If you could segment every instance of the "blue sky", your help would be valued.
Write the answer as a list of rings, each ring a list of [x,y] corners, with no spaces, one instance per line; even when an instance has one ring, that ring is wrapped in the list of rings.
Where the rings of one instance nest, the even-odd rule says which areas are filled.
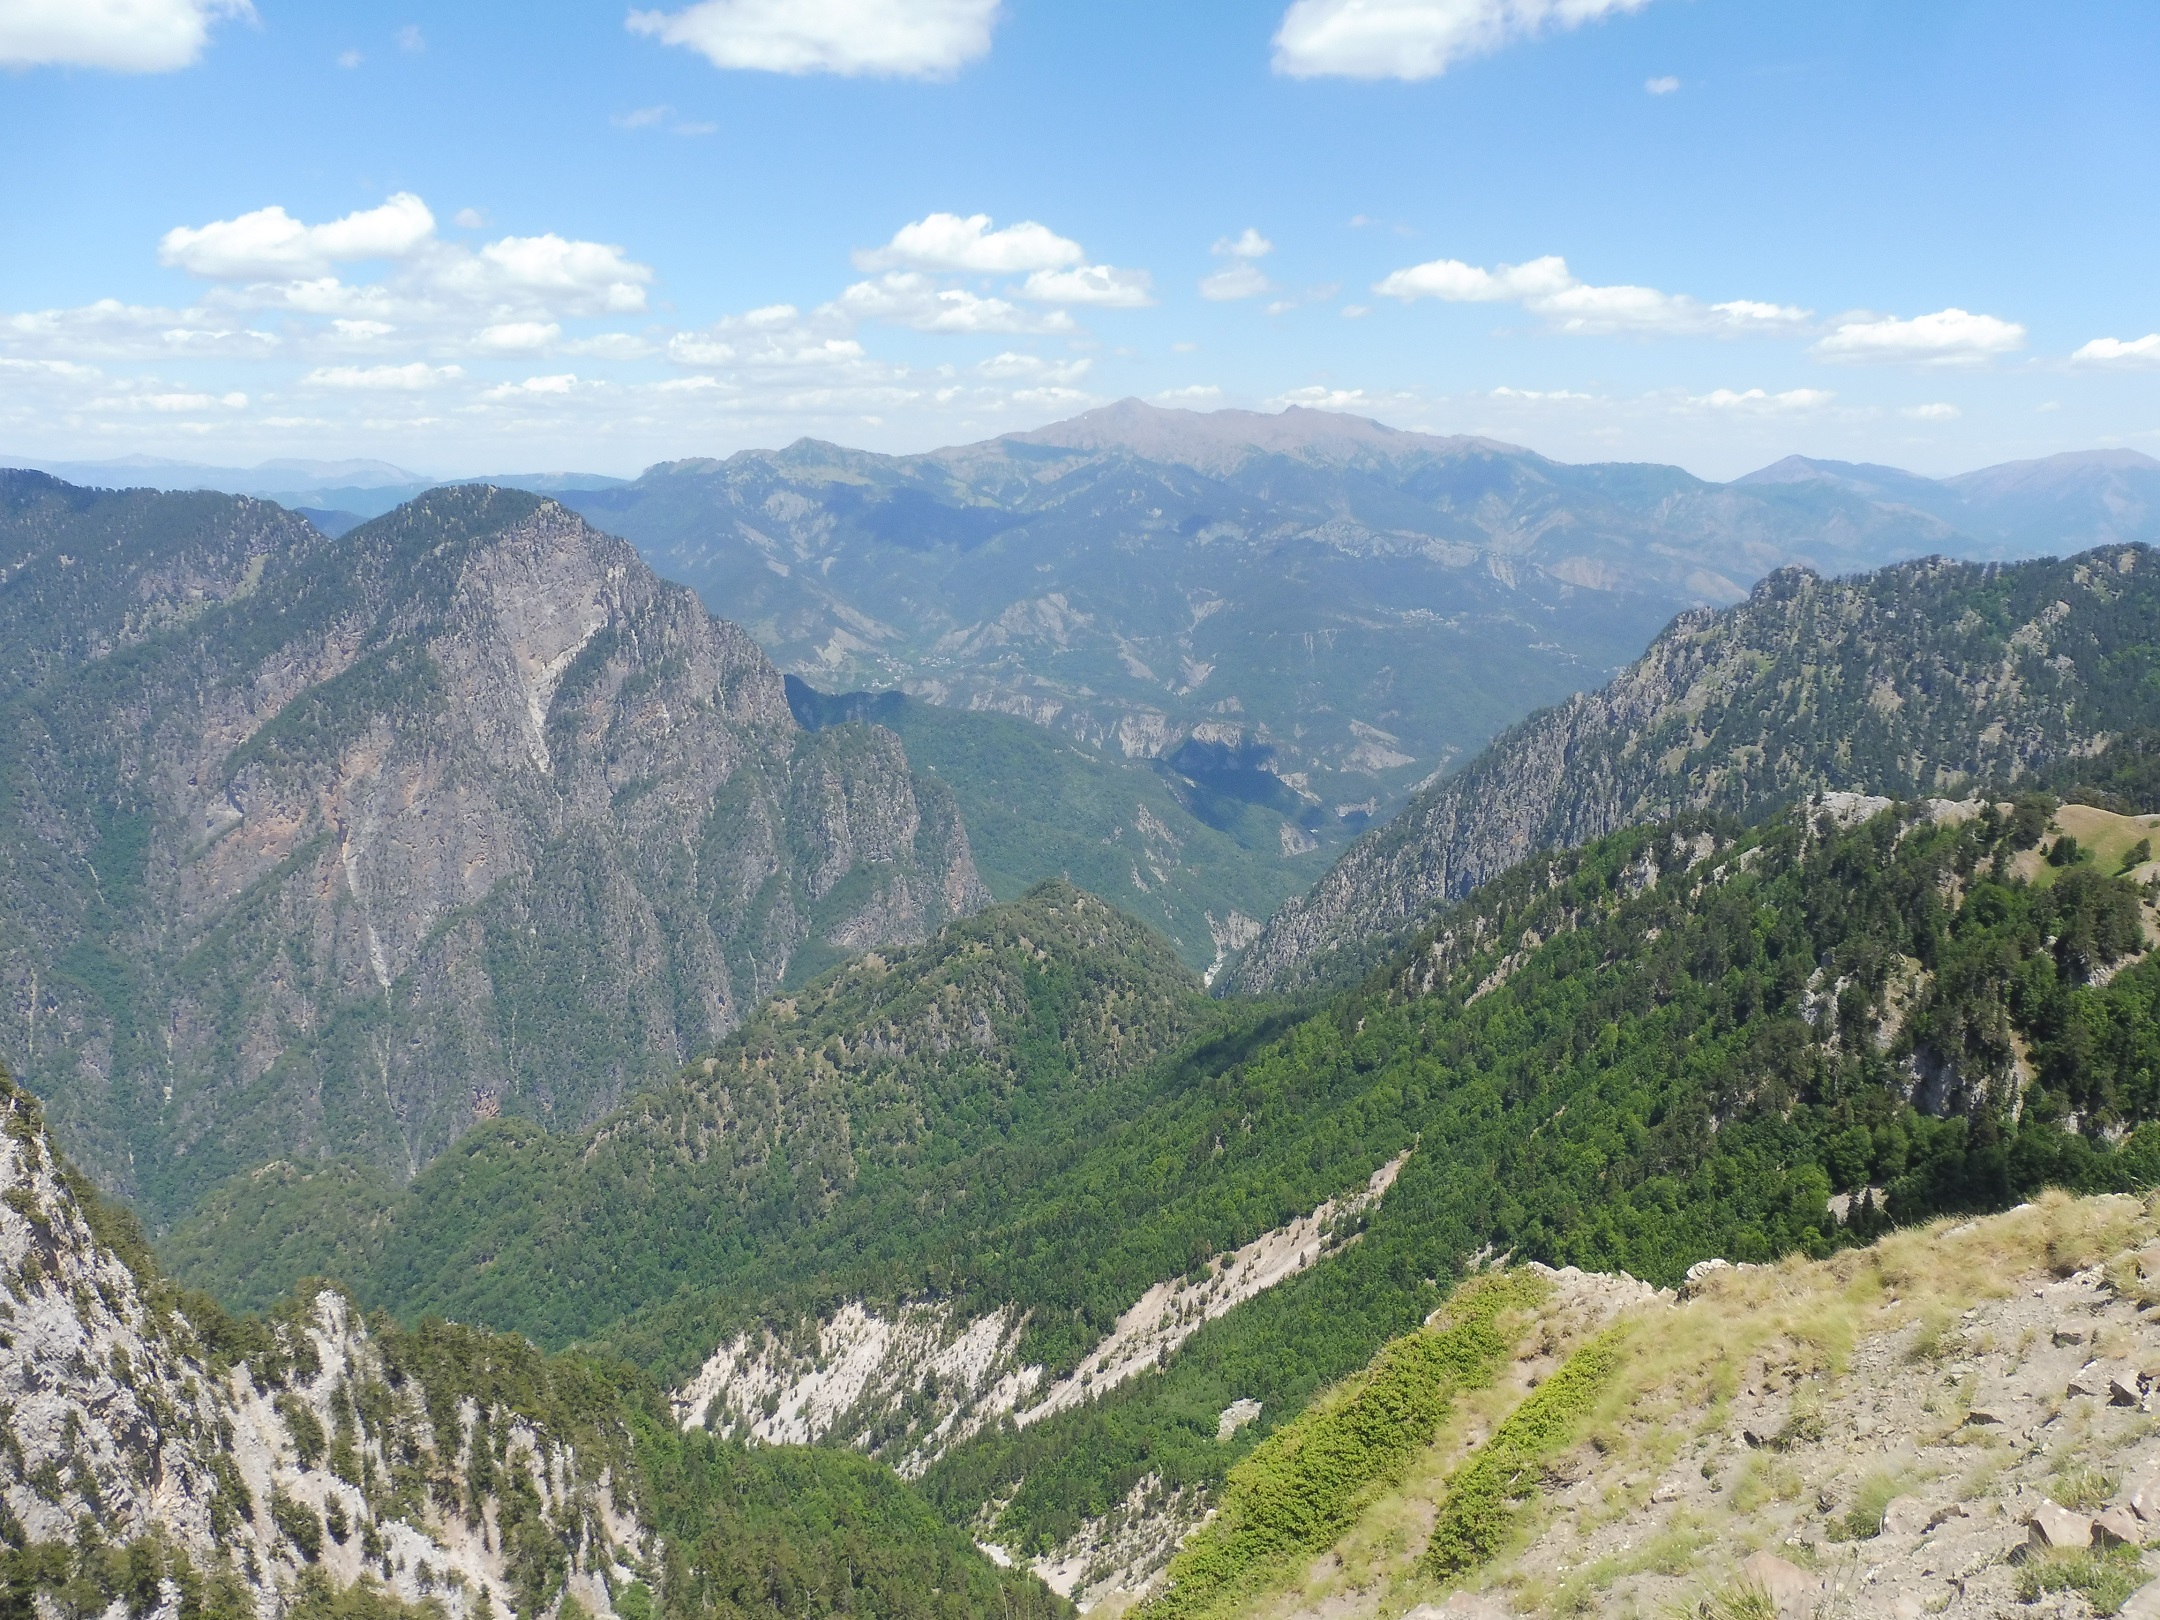
[[[0,455],[48,459],[146,452],[237,465],[277,455],[382,457],[430,473],[575,467],[609,472],[813,435],[881,449],[918,449],[1036,425],[1129,393],[1196,408],[1314,403],[1437,432],[1485,432],[1567,459],[1655,459],[1726,477],[1795,451],[1945,471],[2098,444],[2160,451],[2159,6],[1797,0],[726,0],[498,5],[271,0],[1,0]]]

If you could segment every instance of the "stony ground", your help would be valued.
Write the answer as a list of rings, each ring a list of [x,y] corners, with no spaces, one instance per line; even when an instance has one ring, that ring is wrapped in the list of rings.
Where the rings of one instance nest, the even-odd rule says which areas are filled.
[[[1552,1459],[1513,1546],[1454,1590],[1432,1583],[1417,1567],[1449,1473],[1606,1315],[1580,1285],[1555,1291],[1555,1305],[1527,1331],[1509,1377],[1464,1405],[1439,1439],[1338,1545],[1247,1611],[1274,1620],[1592,1615],[1763,1620],[1769,1617],[2069,1617],[2115,1613],[2160,1620],[2160,1200],[2054,1198],[1996,1218],[1917,1229],[1827,1261],[1708,1269],[1679,1296],[1632,1287],[1625,1366],[1574,1444]]]

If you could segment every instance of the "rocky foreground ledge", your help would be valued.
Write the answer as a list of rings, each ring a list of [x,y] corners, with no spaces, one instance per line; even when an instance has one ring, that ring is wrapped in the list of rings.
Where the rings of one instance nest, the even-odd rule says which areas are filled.
[[[1565,1272],[1521,1332],[1511,1366],[1490,1389],[1462,1400],[1440,1436],[1332,1549],[1238,1612],[1257,1616],[1495,1620],[1528,1615],[1707,1616],[1714,1620],[2134,1616],[2160,1618],[2160,1198],[2053,1196],[1998,1217],[1932,1224],[1820,1262],[1700,1267],[1680,1293],[1641,1291],[1616,1319],[1580,1309],[1582,1289]],[[1578,1424],[1516,1481],[1511,1517],[1491,1556],[1436,1568],[1434,1531],[1458,1518],[1464,1482],[1533,1392],[1591,1343],[1620,1346],[1616,1369]]]

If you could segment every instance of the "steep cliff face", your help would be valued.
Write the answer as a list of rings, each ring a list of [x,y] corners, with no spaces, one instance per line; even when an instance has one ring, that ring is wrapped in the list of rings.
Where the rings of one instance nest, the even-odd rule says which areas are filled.
[[[232,539],[196,571],[227,584],[126,643],[107,631],[10,705],[1,901],[19,927],[0,950],[15,1009],[7,1042],[86,1162],[155,1211],[176,1210],[230,1170],[275,1156],[343,1152],[410,1175],[475,1119],[508,1112],[574,1125],[723,1034],[784,978],[877,943],[916,940],[987,900],[948,793],[912,775],[897,737],[872,727],[803,734],[790,717],[780,677],[746,634],[652,574],[629,548],[546,499],[471,486],[435,491],[331,545],[290,521],[257,550],[244,520],[271,509],[227,501]],[[9,534],[24,577],[54,574],[57,540]]]
[[[2073,757],[2150,715],[2160,687],[2160,554],[2134,545],[2021,565],[1969,565],[1930,559],[1850,580],[1825,580],[1796,569],[1775,574],[1735,608],[1684,614],[1612,684],[1540,713],[1506,733],[1466,769],[1417,795],[1396,819],[1352,847],[1309,894],[1283,908],[1226,977],[1230,987],[1254,992],[1354,980],[1453,901],[1536,850],[1574,846],[1617,829],[1701,808],[1753,817],[1819,789],[1924,797],[1976,782],[2005,782]]]
[[[283,1614],[306,1581],[346,1588],[365,1578],[407,1604],[431,1600],[452,1617],[541,1611],[565,1593],[604,1616],[652,1547],[634,1495],[629,1431],[612,1422],[572,1439],[488,1390],[486,1357],[468,1366],[423,1334],[378,1339],[341,1294],[325,1289],[282,1321],[191,1320],[166,1286],[146,1283],[100,1235],[42,1129],[35,1103],[0,1076],[0,1451],[0,1523],[12,1548],[68,1550],[9,1570],[11,1588],[39,1568],[91,1582],[101,1566],[79,1555],[86,1521],[105,1544],[131,1549],[133,1572],[150,1590],[129,1596],[130,1611]]]

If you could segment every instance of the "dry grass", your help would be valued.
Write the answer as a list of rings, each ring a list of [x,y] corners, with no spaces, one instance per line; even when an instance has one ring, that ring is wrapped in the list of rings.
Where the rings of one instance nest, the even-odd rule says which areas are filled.
[[[1753,1385],[1778,1420],[1817,1421],[1862,1339],[1907,1331],[1909,1379],[1925,1383],[1934,1425],[1917,1443],[1955,1442],[1969,1463],[1958,1494],[1981,1496],[2013,1458],[1993,1431],[1959,1427],[1974,1395],[1971,1374],[1955,1384],[1943,1374],[1978,1346],[1961,1313],[1979,1302],[2009,1298],[2037,1271],[2064,1277],[2106,1262],[2126,1294],[2145,1274],[2118,1257],[2152,1243],[2153,1290],[2160,1288],[2160,1199],[2048,1195],[2017,1211],[1980,1221],[1944,1221],[1891,1235],[1873,1249],[1712,1274],[1698,1300],[1636,1309],[1625,1362],[1582,1425],[1583,1442],[1557,1461],[1529,1525],[1532,1545],[1486,1572],[1519,1613],[1616,1614],[1658,1590],[1693,1614],[1746,1616],[1731,1573],[1772,1521],[1800,1514],[1827,1532],[1800,1468],[1773,1449],[1735,1450],[1730,1425],[1732,1406]],[[1437,1443],[1413,1460],[1400,1485],[1378,1496],[1338,1546],[1244,1612],[1272,1618],[1310,1612],[1384,1620],[1445,1594],[1416,1570],[1443,1480],[1525,1393],[1519,1373],[1461,1402]],[[1875,1532],[1889,1500],[1920,1477],[1919,1456],[1909,1450],[1869,1458],[1874,1473],[1839,1485],[1833,1527],[1858,1537]],[[1705,1482],[1633,1544],[1621,1545],[1662,1480]],[[1562,1355],[1578,1335],[1529,1325],[1524,1351]],[[2106,1476],[2063,1480],[2057,1501],[2098,1501]],[[1771,1549],[1805,1563],[1814,1555],[1777,1531]]]

